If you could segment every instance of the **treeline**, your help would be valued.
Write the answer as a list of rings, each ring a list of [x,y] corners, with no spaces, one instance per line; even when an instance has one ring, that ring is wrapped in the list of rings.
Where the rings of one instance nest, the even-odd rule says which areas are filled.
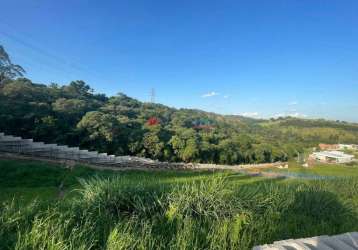
[[[33,84],[30,80],[23,78],[3,81],[0,87],[0,130],[7,133],[35,139],[39,141],[52,142],[71,145],[118,155],[137,155],[167,161],[203,162],[229,164],[259,162],[268,162],[287,159],[287,155],[283,149],[277,146],[268,144],[258,138],[248,135],[248,126],[237,119],[233,120],[222,116],[195,110],[169,108],[163,105],[150,103],[143,103],[122,94],[108,98],[104,95],[94,94],[92,89],[82,81],[75,81],[66,86]]]
[[[33,83],[30,79],[22,78],[24,71],[20,66],[12,64],[7,54],[3,55],[0,47],[0,131],[41,141],[63,144],[119,155],[133,155],[147,157],[164,161],[175,161],[232,164],[245,163],[258,163],[287,160],[308,147],[316,146],[319,142],[330,143],[356,143],[358,139],[357,125],[338,122],[330,122],[319,120],[306,120],[290,118],[282,118],[275,120],[258,120],[235,116],[224,116],[199,110],[177,109],[158,104],[141,102],[122,94],[110,97],[100,94],[96,94],[84,81],[74,81],[67,85],[61,86],[54,84],[46,85]]]
[[[18,135],[42,141],[64,144],[120,155],[137,155],[167,161],[203,162],[227,164],[268,162],[282,160],[292,157],[306,147],[315,145],[320,142],[336,143],[342,138],[347,138],[351,141],[358,138],[358,133],[340,130],[334,127],[314,127],[310,124],[314,121],[307,121],[307,127],[303,127],[304,120],[289,118],[272,121],[255,121],[232,116],[228,117],[196,110],[170,108],[161,104],[144,103],[122,94],[108,98],[102,94],[94,94],[92,89],[82,81],[76,81],[64,86],[35,84],[24,78],[14,80],[8,79],[0,84],[0,130],[10,134]]]

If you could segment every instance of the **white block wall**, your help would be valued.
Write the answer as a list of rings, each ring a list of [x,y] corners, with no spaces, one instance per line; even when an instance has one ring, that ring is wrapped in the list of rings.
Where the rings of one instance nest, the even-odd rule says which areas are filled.
[[[138,165],[144,165],[154,163],[154,161],[150,159],[143,158],[137,157],[123,156],[107,155],[107,153],[99,153],[95,151],[82,150],[77,147],[69,147],[64,145],[50,144],[46,144],[42,142],[35,142],[31,139],[22,139],[21,137],[17,137],[0,133],[0,152],[21,154],[30,156],[47,158],[57,160],[67,160],[106,165],[113,165],[118,167],[137,164]]]

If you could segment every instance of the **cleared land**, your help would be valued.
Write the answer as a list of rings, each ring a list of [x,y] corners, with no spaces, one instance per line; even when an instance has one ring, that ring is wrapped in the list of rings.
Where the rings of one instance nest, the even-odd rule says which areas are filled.
[[[253,246],[288,238],[310,237],[325,234],[333,235],[350,231],[358,231],[358,167],[324,166],[311,169],[302,169],[295,166],[288,171],[303,171],[319,175],[339,176],[339,178],[325,180],[267,179],[260,177],[250,177],[230,172],[152,171],[99,171],[78,166],[71,170],[47,163],[32,161],[0,160],[0,239],[1,249],[203,249],[249,249]]]

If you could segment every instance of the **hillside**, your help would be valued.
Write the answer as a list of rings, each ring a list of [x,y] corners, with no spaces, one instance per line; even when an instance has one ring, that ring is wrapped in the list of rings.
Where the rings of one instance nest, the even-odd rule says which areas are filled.
[[[238,116],[226,116],[197,110],[172,108],[161,104],[145,103],[129,97],[124,94],[108,97],[103,94],[95,94],[91,88],[82,81],[75,81],[66,86],[36,84],[25,78],[3,81],[0,86],[0,131],[41,141],[65,144],[120,155],[127,154],[147,157],[167,161],[174,161],[216,163],[226,164],[270,162],[294,157],[296,153],[320,143],[358,143],[358,124],[335,121],[301,119],[288,117],[268,120],[259,120]]]

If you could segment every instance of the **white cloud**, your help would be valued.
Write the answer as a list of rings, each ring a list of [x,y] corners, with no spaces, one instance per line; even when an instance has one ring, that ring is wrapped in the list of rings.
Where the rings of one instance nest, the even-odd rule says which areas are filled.
[[[211,97],[219,95],[220,94],[214,91],[212,91],[208,93],[202,95],[203,98]]]
[[[231,96],[227,95],[222,96],[226,99],[227,99]]]
[[[292,101],[288,103],[289,106],[293,106],[298,105],[298,102],[296,101]]]
[[[259,113],[257,112],[245,112],[241,114],[239,114],[246,117],[257,118],[259,117]]]
[[[304,118],[308,116],[307,115],[297,112],[293,113],[289,113],[288,116],[300,118]]]
[[[273,115],[274,118],[283,117],[287,117],[287,116],[299,118],[306,118],[307,116],[307,115],[297,112],[293,112],[295,113],[278,113]]]
[[[273,118],[284,117],[287,115],[283,113],[277,113],[272,116]]]

